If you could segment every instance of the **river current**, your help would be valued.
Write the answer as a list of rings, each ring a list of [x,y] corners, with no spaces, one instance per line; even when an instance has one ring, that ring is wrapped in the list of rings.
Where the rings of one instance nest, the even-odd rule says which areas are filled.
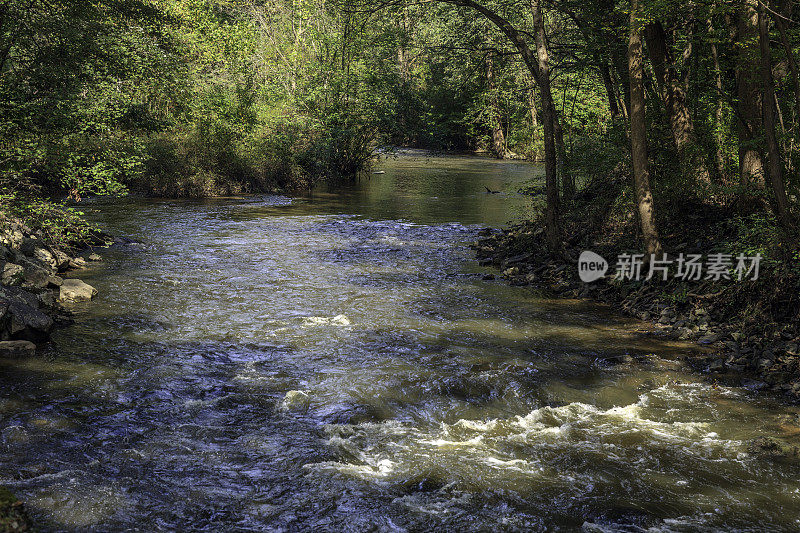
[[[258,196],[200,202],[126,199],[88,203],[86,214],[106,231],[138,241],[101,251],[104,259],[78,275],[100,291],[94,302],[75,305],[75,325],[57,331],[52,346],[33,359],[0,362],[0,483],[14,489],[44,531],[658,531],[795,531],[800,529],[800,463],[751,455],[748,444],[761,435],[800,445],[800,411],[734,388],[717,386],[681,368],[680,357],[694,347],[640,334],[647,327],[584,301],[548,299],[532,290],[486,280],[467,246],[482,228],[522,217],[531,206],[516,190],[541,174],[537,165],[467,157],[436,157],[414,153],[382,161],[379,173],[337,191],[318,190],[300,197]]]

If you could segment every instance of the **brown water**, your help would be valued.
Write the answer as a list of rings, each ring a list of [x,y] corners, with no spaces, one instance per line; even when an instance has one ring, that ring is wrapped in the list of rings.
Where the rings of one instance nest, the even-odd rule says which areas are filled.
[[[0,363],[0,482],[16,491],[45,530],[376,531],[719,531],[797,530],[800,526],[800,465],[756,457],[747,453],[749,441],[763,434],[798,443],[798,410],[750,398],[741,389],[711,386],[673,362],[689,348],[633,334],[641,326],[588,303],[545,300],[532,291],[484,280],[466,245],[482,226],[502,224],[527,210],[527,200],[514,191],[539,174],[536,166],[471,158],[431,158],[418,155],[384,162],[385,171],[343,191],[292,199],[269,196],[199,202],[124,200],[87,205],[90,215],[110,232],[142,240],[142,245],[118,245],[104,253],[105,261],[81,275],[101,291],[94,303],[78,306],[76,325],[58,332],[53,347],[36,359]],[[486,195],[484,185],[503,193]]]

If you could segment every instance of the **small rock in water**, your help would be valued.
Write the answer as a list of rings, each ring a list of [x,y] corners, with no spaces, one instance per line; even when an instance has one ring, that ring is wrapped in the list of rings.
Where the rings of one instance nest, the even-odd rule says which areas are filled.
[[[743,387],[749,390],[755,391],[763,389],[767,387],[767,383],[758,380],[748,379],[747,378],[740,380]]]
[[[89,261],[94,261],[94,262],[103,260],[101,259],[103,258],[99,255],[95,253],[90,253],[92,254],[88,255],[86,259]]]
[[[287,392],[281,406],[283,410],[306,411],[310,405],[310,396],[306,392],[298,390],[292,390]]]
[[[748,446],[748,453],[764,457],[779,458],[797,457],[800,454],[800,450],[795,446],[790,445],[780,440],[769,437],[759,437],[750,442]]]
[[[708,368],[708,372],[716,373],[723,372],[726,367],[725,362],[720,359],[715,359],[710,362]]]
[[[710,344],[715,342],[719,340],[720,336],[715,334],[707,334],[700,338],[697,342],[701,344]]]
[[[36,345],[30,341],[20,340],[14,340],[12,341],[0,341],[0,357],[11,358],[18,358],[31,356],[35,355]]]
[[[87,263],[83,258],[77,257],[78,258],[71,259],[69,262],[69,267],[75,269],[81,269],[86,267]]]
[[[84,301],[89,300],[95,296],[98,291],[93,287],[78,279],[66,279],[61,283],[59,298],[62,301]]]

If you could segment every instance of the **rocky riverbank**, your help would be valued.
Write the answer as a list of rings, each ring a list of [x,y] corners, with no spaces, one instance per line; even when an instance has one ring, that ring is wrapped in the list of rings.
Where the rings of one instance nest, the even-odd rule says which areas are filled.
[[[603,302],[628,315],[653,323],[662,334],[671,338],[694,342],[711,349],[686,356],[686,363],[716,381],[743,386],[753,391],[773,391],[794,402],[800,401],[800,324],[787,304],[783,303],[781,292],[791,291],[796,280],[787,280],[785,275],[766,272],[758,285],[717,284],[702,282],[691,288],[674,280],[659,282],[635,282],[614,280],[612,274],[590,284],[579,280],[577,265],[579,253],[587,246],[593,244],[596,250],[610,254],[613,246],[604,251],[601,244],[577,242],[567,248],[559,259],[554,259],[546,250],[541,227],[531,221],[501,231],[488,229],[482,232],[482,238],[473,244],[480,264],[497,267],[503,278],[513,285],[532,285],[557,297],[588,298]],[[783,313],[783,319],[763,320],[764,314],[754,314],[752,310],[771,306],[779,306],[773,315]]]
[[[0,224],[0,358],[19,358],[34,356],[38,345],[47,341],[53,328],[60,324],[66,324],[70,322],[68,302],[91,300],[97,293],[96,289],[76,278],[67,278],[86,268],[89,262],[102,260],[100,256],[92,251],[95,246],[107,246],[113,242],[106,235],[96,232],[89,242],[78,242],[75,247],[54,245],[42,232],[33,230],[20,221],[2,220]],[[6,489],[0,486],[0,532],[20,532],[31,531],[32,527],[23,505]]]
[[[6,221],[0,228],[0,357],[17,357],[35,354],[37,343],[46,342],[55,325],[69,321],[69,311],[64,305],[69,302],[89,300],[98,293],[94,288],[73,276],[93,261],[100,261],[101,257],[93,251],[93,247],[110,245],[112,241],[106,235],[96,232],[90,242],[79,243],[83,248],[82,253],[78,253],[78,247],[58,246],[48,242],[46,235],[31,229],[19,221]]]

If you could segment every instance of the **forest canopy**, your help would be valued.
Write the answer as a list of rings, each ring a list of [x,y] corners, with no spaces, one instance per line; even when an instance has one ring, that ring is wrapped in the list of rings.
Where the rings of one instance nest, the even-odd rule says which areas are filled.
[[[713,207],[737,217],[755,217],[785,236],[796,231],[800,76],[797,59],[800,32],[793,2],[641,0],[531,0],[345,1],[297,0],[8,0],[0,6],[0,175],[5,206],[37,198],[53,199],[138,192],[162,196],[200,196],[309,187],[322,180],[349,180],[368,167],[378,149],[397,145],[454,151],[482,151],[498,157],[545,161],[546,185],[541,203],[549,247],[556,253],[562,246],[576,198],[600,183],[619,194],[608,205],[627,205],[647,252],[660,252],[659,218],[677,217],[686,206]]]

